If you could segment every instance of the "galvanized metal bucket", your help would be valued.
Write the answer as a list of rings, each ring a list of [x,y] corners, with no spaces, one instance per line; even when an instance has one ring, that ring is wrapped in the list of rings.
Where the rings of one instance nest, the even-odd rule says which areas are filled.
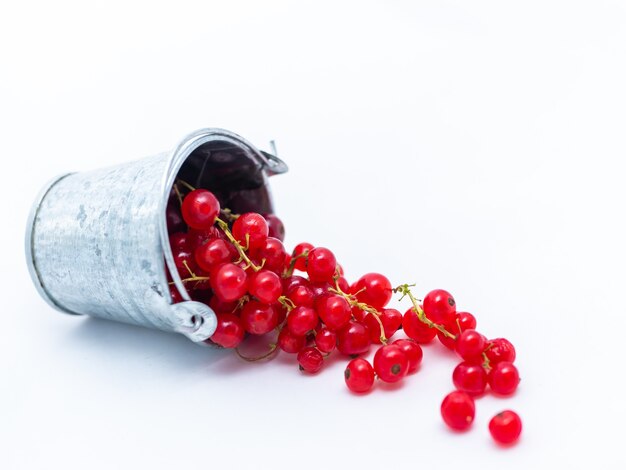
[[[212,128],[200,130],[186,137],[171,151],[118,166],[88,172],[67,174],[56,178],[43,188],[33,206],[28,220],[26,236],[26,255],[31,277],[40,295],[55,308],[68,314],[84,314],[182,334],[199,343],[211,337],[216,327],[216,315],[208,305],[191,300],[176,269],[169,242],[165,211],[173,183],[178,176],[198,187],[208,188],[215,192],[223,204],[237,212],[253,211],[271,214],[273,208],[267,177],[287,171],[286,165],[275,156],[260,151],[241,137],[226,130]],[[167,272],[184,301],[172,304]]]

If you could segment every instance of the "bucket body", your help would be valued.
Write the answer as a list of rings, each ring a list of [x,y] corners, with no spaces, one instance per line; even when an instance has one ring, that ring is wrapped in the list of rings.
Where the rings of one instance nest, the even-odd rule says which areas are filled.
[[[191,301],[176,269],[170,245],[165,213],[172,186],[176,178],[181,176],[190,183],[214,191],[223,204],[239,212],[252,211],[272,213],[272,206],[267,177],[287,170],[286,166],[274,156],[261,152],[236,134],[220,129],[203,129],[188,136],[172,151],[113,167],[87,172],[69,174],[56,178],[44,188],[33,206],[28,223],[26,237],[26,253],[31,277],[40,294],[56,309],[72,314],[84,314],[182,334],[199,343],[211,337],[216,327],[216,317],[211,308],[202,303]],[[184,301],[172,304],[168,273]]]

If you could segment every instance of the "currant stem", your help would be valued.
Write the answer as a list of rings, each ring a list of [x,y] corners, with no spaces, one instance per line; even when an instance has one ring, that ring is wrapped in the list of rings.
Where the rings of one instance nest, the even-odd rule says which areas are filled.
[[[227,223],[219,218],[216,218],[216,222],[224,233],[228,239],[235,247],[240,257],[239,261],[245,261],[248,267],[250,267],[256,272],[262,269],[262,265],[260,266],[255,265],[252,261],[247,255],[243,246],[235,239],[230,230]]]
[[[431,328],[434,328],[441,332],[444,336],[452,339],[456,339],[456,335],[448,332],[444,326],[433,322],[426,317],[425,313],[419,304],[418,300],[415,298],[410,289],[411,285],[407,284],[403,284],[393,289],[393,292],[396,293],[400,292],[402,295],[399,300],[402,300],[406,295],[410,299],[413,305],[413,308],[415,311],[419,320],[424,323]]]
[[[182,206],[183,198],[178,187],[176,183],[173,186],[173,188],[181,206]]]
[[[339,295],[346,299],[351,307],[356,307],[363,311],[373,315],[379,325],[380,329],[380,340],[383,345],[388,343],[387,337],[386,337],[383,324],[380,318],[381,313],[375,308],[363,302],[359,302],[356,298],[354,294],[349,294],[342,291],[338,283],[338,277],[335,277],[335,288],[329,288],[329,292]]]
[[[185,181],[181,179],[177,179],[177,183],[179,183],[191,191],[195,191],[196,188],[191,185]]]
[[[295,265],[297,260],[308,256],[309,252],[309,250],[305,250],[304,252],[297,255],[291,258],[290,263],[288,268],[283,275],[283,278],[287,278],[293,275],[293,273],[295,269]]]
[[[276,352],[278,345],[277,343],[271,343],[269,346],[269,351],[260,356],[252,357],[244,356],[240,351],[238,347],[235,350],[236,354],[242,359],[248,362],[256,362],[265,359],[269,357]]]

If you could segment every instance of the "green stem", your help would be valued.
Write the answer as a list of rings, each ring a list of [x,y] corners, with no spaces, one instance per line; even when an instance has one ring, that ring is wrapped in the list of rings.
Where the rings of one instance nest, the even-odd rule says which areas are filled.
[[[412,293],[410,289],[411,286],[407,284],[403,284],[393,289],[394,293],[400,292],[402,295],[399,300],[402,300],[406,295],[410,299],[413,305],[413,309],[416,313],[419,320],[431,328],[434,328],[441,332],[443,335],[449,338],[456,339],[456,335],[453,334],[446,330],[444,326],[433,322],[426,317],[425,313],[417,300]]]

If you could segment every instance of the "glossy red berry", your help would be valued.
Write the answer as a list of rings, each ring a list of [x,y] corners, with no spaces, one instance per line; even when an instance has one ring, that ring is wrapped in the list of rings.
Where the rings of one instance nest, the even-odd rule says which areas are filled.
[[[315,373],[319,371],[322,367],[323,363],[323,357],[321,353],[315,348],[311,347],[306,347],[299,352],[297,358],[299,364],[300,370],[310,373]]]
[[[199,246],[195,249],[194,256],[196,262],[199,267],[205,271],[209,272],[214,268],[224,263],[232,261],[232,253],[229,242],[221,239],[214,239],[204,244]]]
[[[456,341],[456,351],[464,360],[478,360],[481,358],[482,354],[486,347],[487,343],[485,337],[475,330],[471,329],[462,332],[458,337]]]
[[[462,362],[455,367],[452,377],[454,385],[457,389],[472,395],[479,395],[484,393],[487,383],[487,374],[482,365],[480,364],[466,362]]]
[[[189,251],[190,247],[190,239],[187,233],[179,232],[175,232],[177,233],[172,233],[169,237],[170,245],[173,252],[184,251]]]
[[[364,393],[369,391],[373,386],[375,379],[375,371],[371,364],[366,359],[358,358],[349,362],[344,372],[344,376],[347,387],[352,391],[356,393]]]
[[[504,338],[496,338],[488,341],[485,353],[492,367],[499,362],[514,362],[516,357],[516,352],[512,343]]]
[[[267,334],[277,326],[279,317],[279,313],[275,306],[264,304],[253,300],[246,303],[243,308],[241,314],[241,320],[246,331],[252,334],[259,335]]]
[[[383,326],[384,333],[386,338],[389,339],[396,333],[402,324],[403,316],[397,309],[382,309],[379,318]],[[382,344],[380,339],[381,333],[380,324],[373,313],[367,313],[363,319],[363,323],[367,326],[370,336],[371,342],[377,344]]]
[[[315,344],[318,350],[319,350],[323,353],[329,353],[333,351],[336,347],[337,340],[337,336],[335,332],[330,330],[326,328],[322,328],[316,333],[315,338]]]
[[[215,223],[215,219],[219,215],[220,209],[220,205],[218,200],[210,191],[203,189],[196,189],[185,196],[182,203],[181,210],[182,216],[186,224],[190,227],[197,229],[208,229]]]
[[[282,272],[287,254],[283,244],[280,240],[276,238],[268,237],[260,243],[258,247],[255,247],[251,254],[259,266],[261,263],[265,269]]]
[[[399,339],[391,343],[400,348],[405,354],[408,360],[408,365],[407,374],[411,374],[417,372],[421,363],[423,356],[423,351],[421,347],[418,343],[411,339]]]
[[[520,379],[518,370],[514,364],[510,362],[498,362],[491,370],[488,377],[489,385],[494,393],[502,395],[510,395],[514,393],[519,385]]]
[[[292,310],[287,317],[287,327],[292,334],[299,336],[303,336],[315,328],[319,322],[319,318],[316,312],[313,308],[300,306]]]
[[[173,253],[175,265],[176,265],[179,275],[183,279],[189,278],[197,269],[197,265],[194,258],[193,253],[189,250],[185,249]]]
[[[306,271],[306,265],[308,254],[314,247],[308,243],[304,242],[297,245],[294,249],[292,253],[292,258],[297,258],[294,266],[296,270],[302,271]]]
[[[327,282],[331,281],[335,272],[337,263],[334,254],[329,249],[322,247],[318,247],[311,250],[309,253],[306,265],[307,274],[312,282]]]
[[[364,325],[353,321],[351,321],[337,332],[337,350],[343,354],[352,356],[365,353],[369,350],[371,342],[368,330]]]
[[[279,334],[278,339],[278,345],[283,352],[294,354],[298,352],[305,347],[306,343],[306,336],[297,336],[290,332],[288,328],[282,328]]]
[[[303,285],[305,286],[309,286],[309,282],[306,278],[297,275],[293,275],[283,279],[282,284],[283,282],[283,291],[288,292],[295,287]]]
[[[452,324],[455,319],[456,307],[455,301],[451,294],[446,291],[441,289],[430,291],[423,300],[423,308],[426,315],[433,322],[440,324],[448,325]]]
[[[248,290],[252,296],[256,297],[261,302],[267,304],[272,304],[276,302],[282,293],[282,284],[281,280],[277,274],[271,271],[265,270],[261,270],[249,276],[248,281]]]
[[[292,288],[288,291],[287,296],[296,306],[313,307],[315,298],[313,293],[311,289],[304,285],[300,285]]]
[[[365,303],[379,310],[383,308],[388,303],[392,296],[392,287],[388,278],[381,274],[377,273],[368,273],[363,276],[350,287],[350,292],[356,295],[357,299],[361,302]]]
[[[235,348],[240,344],[244,337],[245,331],[242,323],[239,317],[229,313],[217,313],[217,327],[214,333],[210,339],[215,343],[225,348]]]
[[[234,237],[239,243],[245,247],[247,246],[251,249],[256,249],[263,243],[268,236],[268,226],[266,220],[258,213],[249,212],[241,215],[234,221],[231,232]]]
[[[419,319],[417,314],[413,308],[411,308],[405,312],[402,323],[402,327],[406,335],[410,338],[421,344],[426,344],[432,341],[435,337],[437,333],[436,329],[430,327],[421,321]]]
[[[518,414],[510,410],[506,410],[499,413],[492,418],[489,423],[489,430],[491,435],[495,441],[501,444],[511,444],[519,439],[522,429],[522,421]]]
[[[335,331],[338,330],[344,326],[350,321],[351,315],[351,309],[346,299],[337,295],[327,295],[319,298],[316,302],[315,308],[319,316],[328,329]]]
[[[467,312],[457,312],[456,317],[454,323],[455,328],[451,332],[455,334],[458,334],[466,330],[472,329],[476,329],[477,324],[476,319],[471,313]]]
[[[268,225],[268,236],[275,238],[281,241],[284,241],[285,235],[285,228],[283,223],[279,217],[273,214],[265,214],[264,217]]]
[[[238,300],[246,294],[247,290],[247,277],[246,273],[242,268],[231,263],[227,263],[220,266],[211,273],[210,283],[215,295],[225,302],[230,302]]]
[[[456,336],[448,336],[441,332],[442,331],[437,330],[436,334],[438,339],[443,346],[452,351],[456,351],[456,340],[457,340]],[[446,330],[450,333],[452,333],[453,327],[450,325],[443,325]]]
[[[474,420],[475,414],[475,404],[473,398],[465,392],[459,391],[453,391],[445,397],[441,405],[441,414],[444,421],[450,428],[461,431],[469,428]]]
[[[407,356],[400,347],[392,344],[390,345],[384,345],[377,350],[374,357],[374,368],[377,375],[382,381],[391,383],[399,381],[407,374],[409,365]]]

